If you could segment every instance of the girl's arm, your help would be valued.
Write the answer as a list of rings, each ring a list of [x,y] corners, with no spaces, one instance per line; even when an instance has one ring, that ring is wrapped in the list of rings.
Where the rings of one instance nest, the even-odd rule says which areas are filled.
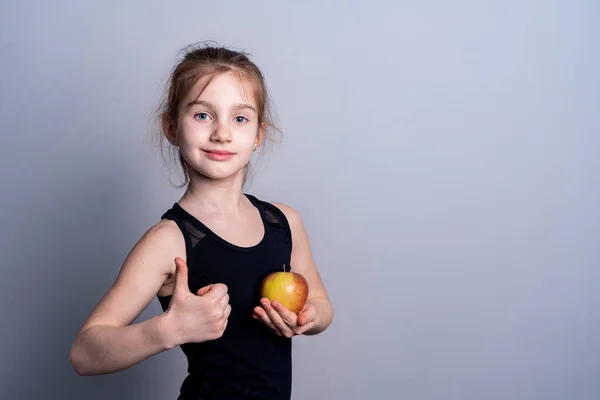
[[[134,247],[125,261],[115,282],[99,302],[80,329],[70,349],[70,361],[75,371],[80,375],[95,375],[116,372],[130,367],[152,356],[175,346],[169,324],[165,322],[166,314],[161,314],[142,322],[130,325],[147,306],[175,270],[174,258],[185,253],[185,244],[180,231],[172,221],[162,221],[147,231]]]
[[[276,206],[281,209],[287,218],[291,229],[293,247],[291,259],[291,266],[293,271],[299,273],[304,276],[308,283],[309,287],[309,292],[307,303],[313,305],[316,311],[316,316],[315,323],[312,328],[304,332],[305,335],[313,335],[321,332],[328,328],[332,321],[333,317],[333,309],[331,303],[315,262],[313,258],[309,239],[303,223],[299,214],[292,208],[283,204],[277,203]]]
[[[272,304],[265,300],[261,301],[262,307],[255,307],[255,317],[272,328],[278,334],[290,337],[298,334],[313,335],[320,333],[329,327],[333,318],[333,308],[313,258],[308,236],[299,214],[289,206],[279,203],[272,203],[283,212],[287,219],[291,229],[293,246],[291,260],[291,270],[304,276],[309,286],[309,292],[305,308],[297,317],[290,311],[282,307],[277,303]]]

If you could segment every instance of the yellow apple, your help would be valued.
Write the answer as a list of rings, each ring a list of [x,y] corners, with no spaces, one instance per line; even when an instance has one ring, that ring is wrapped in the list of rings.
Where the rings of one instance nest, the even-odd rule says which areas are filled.
[[[291,311],[298,315],[302,310],[307,300],[309,289],[306,279],[300,273],[280,271],[281,272],[272,272],[265,277],[261,285],[260,294],[261,298],[265,297],[272,301],[276,301]]]

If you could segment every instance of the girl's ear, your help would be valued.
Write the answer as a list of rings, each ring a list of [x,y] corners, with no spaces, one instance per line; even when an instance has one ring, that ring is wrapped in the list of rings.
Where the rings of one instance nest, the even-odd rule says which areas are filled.
[[[266,127],[266,123],[262,122],[260,126],[258,132],[255,144],[255,149],[259,147],[263,140],[265,135]]]
[[[177,146],[177,139],[176,130],[174,125],[170,117],[165,113],[164,112],[161,118],[161,122],[163,130],[165,136],[172,145]]]

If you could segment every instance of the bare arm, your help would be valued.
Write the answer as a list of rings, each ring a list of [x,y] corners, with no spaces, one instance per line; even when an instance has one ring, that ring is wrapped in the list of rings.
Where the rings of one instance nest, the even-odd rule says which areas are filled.
[[[172,221],[162,221],[147,231],[134,247],[125,261],[115,282],[98,303],[87,320],[82,326],[73,343],[70,352],[70,361],[75,371],[81,375],[95,375],[116,372],[130,367],[158,353],[174,347],[173,336],[169,329],[169,324],[165,323],[165,313],[142,322],[130,325],[147,306],[175,269],[175,257],[185,255],[185,244],[180,232]]]
[[[288,220],[292,234],[292,238],[293,246],[291,260],[291,267],[294,272],[297,272],[304,276],[308,283],[309,287],[309,292],[307,303],[313,305],[316,310],[316,318],[313,327],[304,332],[305,335],[312,335],[317,334],[325,330],[331,324],[333,317],[333,309],[329,298],[312,255],[309,239],[303,223],[298,213],[290,207],[284,204],[278,203],[274,203],[286,216]]]

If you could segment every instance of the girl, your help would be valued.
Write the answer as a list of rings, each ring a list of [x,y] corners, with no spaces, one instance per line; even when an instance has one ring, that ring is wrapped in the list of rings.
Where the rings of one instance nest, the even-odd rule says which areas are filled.
[[[161,116],[162,134],[178,153],[186,181],[186,192],[135,245],[126,259],[114,283],[96,306],[73,342],[69,357],[74,369],[80,375],[106,374],[124,370],[158,353],[180,346],[188,359],[188,375],[182,383],[179,399],[289,399],[291,395],[291,338],[296,335],[312,335],[320,333],[330,325],[333,313],[331,304],[312,257],[308,238],[301,219],[295,210],[283,204],[266,202],[242,191],[251,154],[269,138],[273,125],[269,117],[267,93],[262,74],[246,54],[219,47],[199,46],[188,51],[172,73]],[[276,302],[259,297],[261,283],[266,274],[284,269],[303,274],[309,285],[309,295],[304,309],[297,315]],[[140,323],[132,323],[155,296],[160,300],[163,313]]]

